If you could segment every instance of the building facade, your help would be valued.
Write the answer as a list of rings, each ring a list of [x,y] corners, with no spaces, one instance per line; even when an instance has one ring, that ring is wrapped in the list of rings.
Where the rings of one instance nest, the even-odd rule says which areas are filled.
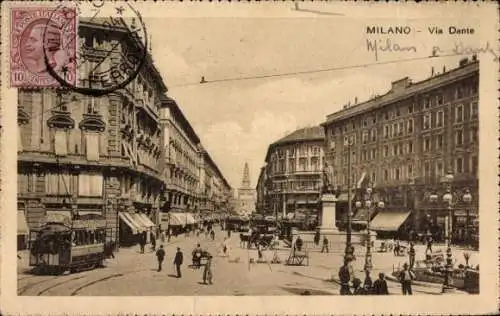
[[[320,196],[322,185],[322,173],[324,161],[323,147],[324,143],[324,132],[322,126],[315,126],[300,129],[271,144],[268,148],[265,160],[266,164],[264,169],[265,175],[259,184],[265,188],[258,187],[256,192],[264,192],[259,198],[258,205],[264,205],[267,209],[271,208],[276,213],[285,215],[299,211],[319,216],[320,204]]]
[[[200,154],[200,140],[193,128],[182,112],[175,100],[165,96],[162,98],[160,116],[162,135],[163,157],[163,175],[165,183],[163,200],[166,205],[162,209],[159,221],[162,227],[168,226],[168,211],[184,213],[182,212],[197,213],[199,209],[200,168],[202,167],[202,158]]]
[[[451,206],[453,210],[452,224],[454,241],[463,241],[471,236],[475,229],[473,224],[478,214],[478,108],[479,62],[474,58],[461,60],[458,67],[438,74],[432,73],[431,77],[423,81],[412,83],[408,77],[392,82],[391,90],[385,94],[352,106],[347,106],[342,110],[328,116],[324,126],[326,138],[325,151],[327,162],[334,167],[330,175],[335,186],[340,187],[345,196],[349,182],[351,187],[362,179],[369,179],[379,198],[384,201],[387,210],[410,212],[408,230],[418,233],[433,233],[436,238],[443,240],[448,207],[441,197],[450,188],[454,198]],[[472,195],[472,202],[464,201],[463,196],[468,189]],[[450,185],[442,181],[447,174],[454,175]],[[429,197],[438,196],[437,200]]]
[[[24,215],[31,230],[37,228],[41,218],[50,212],[62,212],[68,215],[91,212],[105,215],[109,229],[108,240],[115,242],[127,238],[125,226],[120,219],[119,212],[144,215],[152,222],[156,219],[163,182],[159,164],[161,152],[159,116],[160,97],[167,89],[148,52],[148,57],[138,76],[125,88],[100,97],[90,97],[58,89],[19,89],[18,95],[18,212]],[[102,47],[102,39],[96,40],[98,25],[82,20],[79,25],[79,36],[84,45],[82,52],[85,59],[97,64],[104,56],[97,46]],[[133,40],[120,41],[124,31],[116,28],[106,39],[106,46],[114,49],[117,56],[123,56],[122,51],[141,49],[141,44]],[[80,78],[89,78],[88,69],[81,69]],[[119,58],[112,61],[118,63],[124,62]]]

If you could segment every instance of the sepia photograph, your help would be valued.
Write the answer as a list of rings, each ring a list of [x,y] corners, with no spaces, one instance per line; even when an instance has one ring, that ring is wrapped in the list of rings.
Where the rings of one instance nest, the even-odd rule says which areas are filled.
[[[54,311],[67,313],[75,297],[101,299],[125,313],[128,299],[168,298],[172,314],[176,303],[187,313],[223,312],[278,313],[273,304],[284,304],[284,311],[343,313],[380,313],[401,310],[424,313],[431,311],[470,313],[464,306],[492,313],[498,308],[498,54],[496,6],[458,5],[386,6],[340,5],[314,2],[256,3],[149,3],[93,1],[70,1],[61,3],[13,2],[2,6],[2,91],[1,119],[2,257],[2,301],[11,296],[28,303],[32,297],[59,297]],[[359,302],[376,302],[372,310],[342,302],[344,296],[359,296]],[[336,299],[339,307],[317,307],[306,295],[326,302]],[[86,301],[81,311],[113,312]],[[243,304],[240,297],[259,298]],[[378,296],[403,296],[389,301]],[[438,11],[450,13],[443,20]]]

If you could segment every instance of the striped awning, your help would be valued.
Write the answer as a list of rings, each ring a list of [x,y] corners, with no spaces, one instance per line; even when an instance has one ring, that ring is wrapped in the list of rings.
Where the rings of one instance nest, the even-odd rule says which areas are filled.
[[[25,211],[18,211],[17,214],[17,235],[27,235],[29,234],[29,230],[24,212]]]
[[[149,218],[146,214],[142,213],[136,213],[136,215],[141,222],[142,222],[144,226],[149,228],[151,227],[155,227],[155,225]]]
[[[136,234],[142,231],[143,231],[143,226],[136,222],[136,221],[133,215],[133,214],[126,212],[119,212],[119,216],[126,225],[131,229],[133,234]]]
[[[379,212],[375,218],[370,222],[371,229],[378,231],[397,231],[410,215],[410,212],[394,212],[387,211],[383,212]]]
[[[192,214],[188,213],[170,213],[170,225],[173,226],[181,226],[192,225],[196,223],[196,222]]]

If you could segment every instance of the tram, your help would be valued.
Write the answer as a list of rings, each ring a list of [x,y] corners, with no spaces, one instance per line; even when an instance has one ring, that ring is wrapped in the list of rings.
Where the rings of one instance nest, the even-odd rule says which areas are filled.
[[[99,215],[90,214],[82,216],[76,216],[72,219],[65,215],[59,214],[52,214],[42,219],[39,229],[31,231],[30,236],[30,241],[31,247],[29,264],[34,267],[39,272],[48,272],[63,273],[66,271],[74,272],[83,269],[91,269],[102,266],[105,255],[106,229],[106,222],[105,218]]]

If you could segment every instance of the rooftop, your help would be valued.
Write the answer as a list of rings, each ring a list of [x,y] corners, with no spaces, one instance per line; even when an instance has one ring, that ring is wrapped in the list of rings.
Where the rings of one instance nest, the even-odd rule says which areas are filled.
[[[462,59],[459,67],[450,70],[418,82],[412,83],[408,77],[403,78],[392,82],[392,87],[388,92],[382,95],[376,96],[364,102],[350,106],[346,106],[341,110],[327,116],[326,122],[320,125],[326,125],[335,121],[343,120],[373,109],[379,108],[394,102],[402,100],[416,93],[424,93],[433,89],[438,85],[448,84],[462,79],[474,73],[479,71],[479,62],[473,56],[472,60]]]
[[[296,142],[312,140],[321,140],[325,138],[324,129],[322,126],[313,126],[311,127],[307,127],[299,129],[293,132],[273,143],[272,145],[282,144]]]

